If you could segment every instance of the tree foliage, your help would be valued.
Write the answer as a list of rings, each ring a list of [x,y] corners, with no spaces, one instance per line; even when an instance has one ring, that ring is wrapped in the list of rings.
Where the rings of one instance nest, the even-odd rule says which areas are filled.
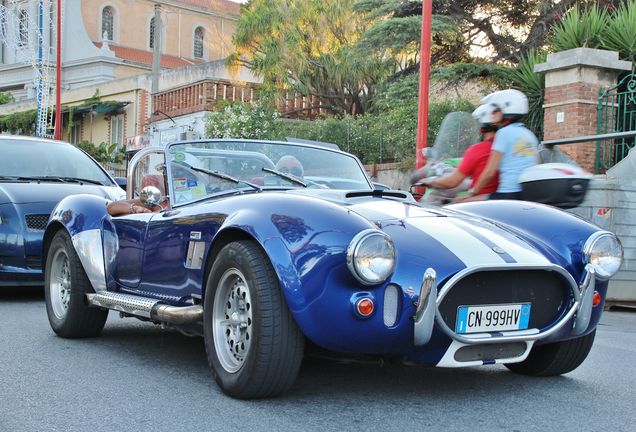
[[[596,48],[612,50],[619,52],[620,57],[636,63],[636,0],[629,0],[617,7],[603,7],[596,5],[584,7],[575,7],[568,11],[554,27],[550,41],[552,50],[558,51],[581,47]]]
[[[87,141],[82,141],[75,146],[83,150],[94,158],[98,163],[121,163],[126,155],[125,148],[116,143],[112,144],[108,144],[103,142],[97,146]]]
[[[14,134],[19,134],[30,135],[35,128],[35,124],[37,119],[37,114],[36,110],[28,110],[0,116],[0,132],[4,132],[7,131]]]
[[[431,61],[433,65],[446,65],[458,62],[469,62],[481,57],[496,62],[515,63],[518,59],[532,49],[544,49],[551,34],[551,29],[573,6],[584,7],[595,5],[601,10],[611,9],[625,3],[625,0],[486,0],[477,2],[473,0],[433,0],[433,25]],[[356,7],[377,23],[369,32],[380,48],[392,44],[391,35],[395,33],[392,27],[394,22],[398,29],[401,17],[407,17],[421,24],[422,2],[407,0],[358,0]],[[400,38],[407,48],[418,42],[420,32],[413,27],[412,31],[403,33]]]
[[[598,5],[592,5],[588,10],[582,10],[576,5],[566,13],[559,22],[555,23],[550,41],[551,47],[556,51],[561,51],[579,47],[600,48],[603,44],[601,35],[608,24],[610,18],[607,9],[599,7]]]
[[[231,64],[245,65],[263,78],[265,87],[285,87],[306,95],[311,94],[320,97],[326,108],[338,113],[360,114],[365,112],[376,84],[392,72],[391,65],[387,60],[377,56],[372,56],[354,49],[354,45],[366,28],[366,20],[353,10],[354,0],[325,1],[319,0],[253,0],[244,6],[233,39],[235,50],[229,58]]]
[[[234,138],[257,139],[274,139],[275,120],[278,118],[278,113],[274,112],[268,104],[254,103],[255,104],[241,103],[227,104],[222,110],[209,113],[206,119],[206,136],[210,138]]]
[[[495,60],[513,62],[532,48],[540,48],[545,45],[551,26],[568,10],[577,3],[585,3],[587,0],[484,0],[477,2],[470,0],[434,0],[434,10],[456,21],[461,28],[467,42],[474,51],[481,49],[485,56],[492,56]]]
[[[0,92],[0,105],[6,104],[14,102],[14,98],[12,94],[10,93],[4,93]]]
[[[622,58],[636,64],[636,0],[630,0],[614,10],[609,21],[608,26],[604,33],[603,40],[604,47],[608,49],[618,51]]]
[[[422,18],[422,8],[421,1],[397,0],[357,0],[354,9],[363,14],[369,23],[369,28],[362,36],[358,43],[359,48],[370,50],[393,60],[398,71],[414,72],[420,56],[420,49]],[[449,17],[437,14],[432,17],[431,35],[432,39],[431,58],[431,64],[436,65],[468,60],[468,47],[459,27]]]
[[[210,138],[218,138],[225,137],[276,140],[284,140],[288,137],[335,143],[342,149],[358,156],[364,163],[403,162],[405,167],[412,168],[415,161],[415,145],[417,121],[417,97],[405,96],[400,103],[392,104],[390,108],[379,112],[356,116],[333,117],[312,121],[303,121],[282,119],[273,114],[268,106],[259,103],[252,105],[240,103],[230,104],[220,111],[210,114],[207,119],[206,136]],[[475,108],[470,102],[463,100],[443,100],[431,103],[429,110],[429,122],[428,131],[429,143],[434,143],[442,121],[446,114],[452,111],[471,111]],[[398,94],[403,80],[399,80],[383,91],[389,94]]]

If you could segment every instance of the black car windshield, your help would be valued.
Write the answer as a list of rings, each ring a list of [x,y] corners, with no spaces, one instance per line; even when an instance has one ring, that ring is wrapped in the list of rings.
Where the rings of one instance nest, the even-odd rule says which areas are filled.
[[[0,176],[4,178],[21,178],[26,180],[51,181],[68,181],[79,182],[83,181],[94,184],[113,185],[112,181],[99,165],[79,149],[69,144],[51,141],[26,139],[8,139],[0,137]]]
[[[273,189],[310,188],[352,190],[372,190],[369,180],[358,159],[351,155],[330,149],[293,143],[222,140],[190,143],[175,143],[168,147],[167,157],[170,168],[168,173],[175,204],[196,200],[219,193],[237,191],[255,191]],[[227,176],[231,179],[224,179],[217,175],[207,175],[204,170]]]

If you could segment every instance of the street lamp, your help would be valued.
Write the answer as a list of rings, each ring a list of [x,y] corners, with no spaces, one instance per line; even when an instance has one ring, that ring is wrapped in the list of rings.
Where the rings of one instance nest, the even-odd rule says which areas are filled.
[[[160,110],[156,110],[151,114],[154,116],[159,115],[157,114],[161,114],[163,115],[169,119],[173,122],[174,126],[177,126],[177,124],[176,122],[171,116]]]

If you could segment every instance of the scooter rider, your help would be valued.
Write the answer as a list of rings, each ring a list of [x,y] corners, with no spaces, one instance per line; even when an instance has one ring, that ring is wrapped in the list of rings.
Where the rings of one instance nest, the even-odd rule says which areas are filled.
[[[519,182],[519,175],[524,169],[537,164],[537,157],[538,139],[521,121],[523,116],[528,113],[528,99],[522,92],[512,89],[508,89],[492,93],[482,99],[482,103],[494,104],[500,110],[496,114],[496,120],[501,119],[500,124],[501,128],[496,133],[489,159],[484,171],[470,193],[477,196],[499,171],[499,184],[496,193],[491,194],[489,199],[521,199],[521,186]]]
[[[460,165],[450,174],[443,177],[420,180],[420,184],[436,189],[451,189],[457,186],[468,177],[472,177],[471,188],[475,185],[487,164],[497,127],[495,115],[498,108],[491,104],[480,105],[471,115],[480,125],[480,130],[483,140],[470,146],[464,153]],[[488,194],[496,192],[498,184],[498,177],[495,175],[482,189],[480,195],[474,197],[463,199],[461,198],[457,199],[463,201],[470,200],[481,200],[488,199]]]

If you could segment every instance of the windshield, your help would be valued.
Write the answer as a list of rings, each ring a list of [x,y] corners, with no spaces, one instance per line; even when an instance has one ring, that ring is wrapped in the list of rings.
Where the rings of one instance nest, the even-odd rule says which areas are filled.
[[[49,141],[5,139],[0,138],[0,177],[53,181],[63,179],[83,180],[90,183],[106,185],[113,185],[112,181],[103,169],[82,151],[72,145],[64,143]]]
[[[479,130],[479,125],[472,117],[470,113],[464,112],[450,112],[443,120],[438,133],[433,147],[428,150],[427,159],[435,161],[448,159],[461,158],[466,149],[471,145],[481,141]]]
[[[215,194],[234,191],[301,188],[311,188],[357,190],[372,190],[368,178],[357,159],[350,155],[325,148],[319,148],[293,143],[233,141],[210,141],[208,142],[184,143],[173,144],[168,147],[167,158],[169,166],[168,175],[171,191],[175,204],[196,200]]]

